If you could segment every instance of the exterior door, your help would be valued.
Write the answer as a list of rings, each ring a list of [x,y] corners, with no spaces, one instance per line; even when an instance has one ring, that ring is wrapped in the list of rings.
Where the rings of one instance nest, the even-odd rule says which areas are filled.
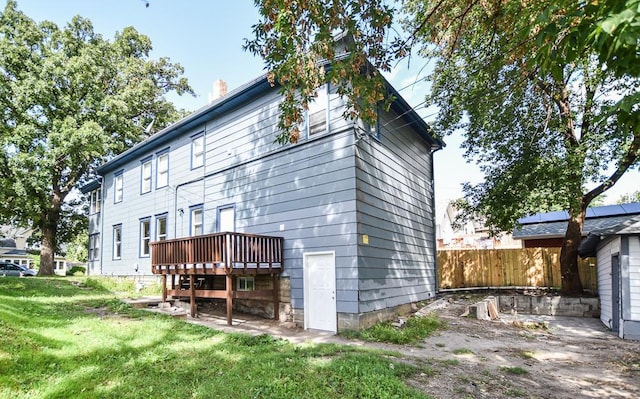
[[[619,330],[619,326],[621,311],[620,288],[620,263],[619,254],[614,254],[611,259],[612,283],[612,331],[618,334]]]
[[[235,232],[235,208],[232,206],[227,206],[225,207],[218,208],[218,232]]]
[[[337,332],[336,288],[335,263],[335,252],[323,252],[321,253],[308,253],[304,254],[304,321],[305,329],[313,329],[333,332]]]

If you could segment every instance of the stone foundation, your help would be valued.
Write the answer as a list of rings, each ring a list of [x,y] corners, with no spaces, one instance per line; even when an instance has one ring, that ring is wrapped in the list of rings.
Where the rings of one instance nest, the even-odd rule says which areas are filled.
[[[591,318],[600,316],[600,306],[598,297],[578,298],[571,297],[553,296],[504,295],[498,296],[499,308],[500,312],[508,312],[515,311],[522,314],[528,314],[558,316],[587,317]]]

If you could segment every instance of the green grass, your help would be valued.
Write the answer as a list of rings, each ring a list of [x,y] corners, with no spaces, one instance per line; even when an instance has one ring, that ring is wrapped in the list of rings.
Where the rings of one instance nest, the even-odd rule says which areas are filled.
[[[500,367],[500,370],[508,374],[519,375],[528,374],[527,370],[524,369],[520,367],[513,367],[504,366]]]
[[[409,317],[404,325],[400,328],[392,326],[390,322],[379,323],[368,329],[362,330],[357,332],[351,331],[344,334],[346,337],[356,338],[372,342],[384,342],[398,344],[409,344],[416,345],[421,340],[429,336],[439,329],[443,328],[444,324],[435,316],[430,315],[425,317]]]
[[[454,350],[453,353],[457,355],[473,354],[475,353],[471,350],[466,348],[458,348]]]
[[[320,344],[296,345],[264,335],[224,334],[205,327],[136,309],[122,303],[106,284],[94,279],[14,278],[0,278],[0,398],[9,398],[277,398],[294,397],[317,398],[341,397],[346,398],[426,398],[421,393],[405,384],[404,380],[420,372],[419,368],[396,361],[389,353],[374,352],[347,346]]]

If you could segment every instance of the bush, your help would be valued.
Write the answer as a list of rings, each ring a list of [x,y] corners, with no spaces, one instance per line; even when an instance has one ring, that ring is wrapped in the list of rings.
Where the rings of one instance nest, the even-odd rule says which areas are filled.
[[[73,266],[68,270],[66,271],[66,275],[69,276],[81,276],[85,275],[86,271],[86,268],[81,266]]]

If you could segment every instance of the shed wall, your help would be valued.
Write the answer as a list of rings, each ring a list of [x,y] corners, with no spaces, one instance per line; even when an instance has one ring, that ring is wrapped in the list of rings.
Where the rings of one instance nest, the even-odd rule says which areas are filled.
[[[606,326],[612,328],[613,312],[612,292],[611,261],[612,254],[613,255],[620,252],[620,241],[619,237],[612,237],[600,245],[597,255],[598,283],[598,293],[600,298],[601,310],[601,314],[600,319]]]

